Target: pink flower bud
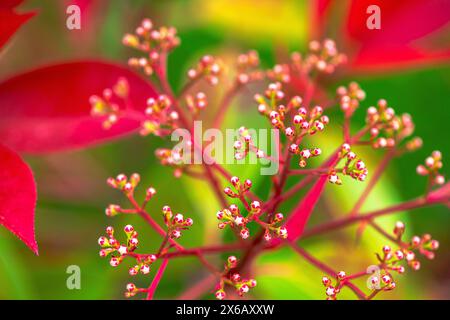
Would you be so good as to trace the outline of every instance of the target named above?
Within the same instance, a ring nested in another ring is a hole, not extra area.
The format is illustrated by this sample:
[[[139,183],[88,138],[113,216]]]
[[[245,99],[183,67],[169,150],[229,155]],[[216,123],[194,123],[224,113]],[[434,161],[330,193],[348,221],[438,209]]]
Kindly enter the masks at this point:
[[[176,239],[180,238],[181,236],[181,232],[178,230],[173,230],[171,236]]]
[[[98,239],[98,244],[101,246],[105,246],[109,244],[108,239],[106,237],[102,236]]]
[[[326,295],[332,297],[330,296],[334,296],[336,293],[336,291],[334,287],[330,286],[326,288]]]
[[[397,222],[396,222],[394,230],[394,234],[398,236],[402,234],[403,234],[403,233],[405,229],[404,223],[400,221],[399,221]]]
[[[215,297],[219,300],[224,300],[226,298],[226,294],[224,290],[218,290],[217,292],[216,290]]]
[[[247,239],[250,235],[249,230],[247,228],[243,228],[240,232],[240,235],[242,239]]]
[[[416,236],[413,236],[411,240],[411,245],[416,247],[417,246],[419,245],[421,241],[420,237]]]
[[[129,273],[132,277],[133,276],[137,275],[139,268],[138,266],[135,266],[129,269]]]
[[[298,145],[296,144],[291,144],[289,148],[290,152],[293,153],[297,153],[299,149]]]
[[[419,261],[415,260],[413,261],[411,261],[410,264],[413,269],[413,270],[418,271],[420,269],[421,265]]]
[[[383,275],[385,276],[381,276],[383,277],[381,278],[384,283],[387,284],[391,283],[392,280],[390,276],[388,275]]]
[[[436,240],[432,240],[430,244],[431,249],[433,250],[437,250],[439,247],[439,242]]]
[[[308,159],[311,155],[311,153],[309,149],[305,149],[300,152],[300,156],[302,156],[304,158]]]
[[[129,240],[131,246],[135,247],[139,244],[139,240],[136,238],[131,238],[130,241]]]
[[[404,258],[404,254],[403,253],[401,250],[397,250],[395,253],[395,257],[396,256],[398,260],[402,260]]]
[[[110,264],[112,267],[116,267],[120,264],[120,260],[116,257],[112,257],[110,260]]]
[[[145,275],[146,273],[147,275],[150,271],[150,267],[147,264],[143,264],[140,268],[140,272]]]
[[[241,278],[240,274],[236,273],[235,273],[231,276],[231,280],[234,282],[238,282],[242,279]]]
[[[121,245],[117,250],[120,255],[124,255],[127,254],[128,251],[126,246]]]
[[[254,279],[250,279],[248,282],[249,286],[252,288],[256,287],[257,283],[258,282]]]
[[[114,230],[112,226],[108,226],[106,229],[106,233],[111,236],[112,234],[113,236]]]
[[[186,226],[192,226],[193,224],[193,219],[189,218],[188,217],[185,221]]]
[[[126,286],[126,290],[129,292],[134,292],[132,291],[136,290],[136,286],[132,283],[128,283]]]
[[[331,280],[327,277],[325,275],[322,279],[322,282],[324,286],[329,286],[331,284]]]
[[[229,256],[227,260],[229,267],[234,268],[236,266],[237,262],[237,258],[234,256]]]
[[[415,259],[415,255],[414,252],[410,251],[408,252],[407,252],[406,256],[406,260],[408,261],[412,261]]]
[[[244,285],[240,286],[239,291],[240,294],[244,294],[248,292],[249,290],[249,286],[246,284],[242,284]]]
[[[135,230],[134,229],[132,225],[126,225],[124,228],[124,232],[127,233],[131,233]]]

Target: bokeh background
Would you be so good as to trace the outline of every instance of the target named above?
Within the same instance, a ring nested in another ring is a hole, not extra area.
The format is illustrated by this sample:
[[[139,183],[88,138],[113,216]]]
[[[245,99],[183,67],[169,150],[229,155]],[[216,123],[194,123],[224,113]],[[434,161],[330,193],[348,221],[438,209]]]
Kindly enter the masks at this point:
[[[97,240],[108,224],[119,229],[131,222],[141,234],[142,248],[149,252],[158,248],[160,241],[157,235],[138,219],[128,216],[109,219],[103,213],[107,203],[125,204],[119,194],[105,185],[106,177],[120,173],[140,172],[143,185],[153,185],[159,192],[148,208],[158,218],[162,205],[169,204],[174,210],[186,213],[196,221],[195,227],[181,238],[182,245],[195,246],[224,242],[224,233],[217,231],[215,213],[220,208],[206,184],[186,178],[175,180],[169,168],[159,166],[153,154],[155,148],[171,144],[154,137],[143,138],[135,136],[84,150],[25,158],[35,172],[39,196],[36,214],[36,232],[41,254],[37,257],[4,228],[0,228],[0,299],[122,299],[125,285],[129,281],[128,262],[113,270],[106,259],[99,258]],[[20,9],[38,9],[39,15],[24,26],[2,54],[0,61],[0,78],[34,67],[61,61],[85,58],[101,58],[125,63],[132,52],[121,44],[122,35],[133,30],[144,17],[151,17],[157,25],[173,25],[177,27],[183,44],[172,53],[169,62],[169,78],[176,91],[183,85],[187,69],[206,53],[216,54],[226,58],[251,49],[259,51],[263,67],[271,67],[278,58],[285,58],[288,51],[305,49],[311,29],[310,1],[247,0],[243,1],[206,0],[151,1],[145,0],[121,1],[92,1],[82,12],[82,31],[70,31],[65,26],[65,8],[73,1],[44,1],[27,1]],[[434,149],[442,150],[444,160],[444,172],[448,178],[449,132],[449,65],[447,61],[438,64],[416,66],[379,72],[359,72],[330,79],[329,91],[352,80],[358,81],[367,94],[365,108],[383,97],[400,113],[409,112],[416,123],[416,134],[424,139],[424,148],[393,161],[362,211],[380,208],[422,195],[426,179],[415,174],[415,168]],[[422,260],[422,269],[418,272],[409,271],[403,276],[397,276],[397,290],[379,296],[384,299],[450,299],[449,209],[439,205],[377,220],[389,230],[399,218],[407,224],[407,235],[430,233],[441,242],[435,261]],[[288,248],[259,256],[254,270],[258,285],[250,297],[260,299],[325,299],[324,289],[320,282],[322,274]],[[336,269],[357,272],[376,262],[374,255],[387,241],[368,227],[360,243],[355,244],[355,228],[299,242],[307,250]],[[362,185],[346,179],[343,187],[329,185],[310,221],[311,225],[343,215],[349,211],[362,190]],[[196,259],[184,258],[170,262],[155,298],[175,298],[205,273]],[[235,99],[226,123],[227,127],[263,127],[266,123],[259,117],[251,100],[252,93],[245,98]],[[316,140],[323,149],[331,151],[339,143],[342,118],[339,112],[331,112],[332,125],[326,134]],[[259,176],[258,167],[232,168],[236,174],[252,179],[259,194],[265,197],[268,188],[267,179]],[[81,290],[67,290],[66,285],[66,267],[77,264],[81,269]],[[372,169],[382,155],[380,151],[361,150],[361,155]],[[148,286],[156,269],[148,276],[138,276],[133,280],[137,285]],[[364,122],[364,107],[355,116],[354,129]],[[286,213],[300,199],[300,195],[284,207]],[[219,255],[211,260],[219,266],[225,257]],[[353,298],[352,293],[344,289],[341,298]],[[214,296],[207,293],[204,297],[210,299]]]

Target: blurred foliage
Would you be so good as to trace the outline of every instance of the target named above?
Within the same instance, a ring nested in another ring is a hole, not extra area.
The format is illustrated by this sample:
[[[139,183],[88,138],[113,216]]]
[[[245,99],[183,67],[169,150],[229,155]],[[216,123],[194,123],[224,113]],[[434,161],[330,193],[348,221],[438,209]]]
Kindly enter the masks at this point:
[[[0,299],[104,299],[121,298],[126,283],[130,280],[127,271],[129,262],[112,270],[107,261],[98,257],[97,239],[107,225],[112,224],[119,230],[127,223],[132,223],[141,235],[141,247],[150,252],[159,246],[160,239],[138,218],[128,216],[109,219],[102,213],[108,203],[124,203],[119,194],[108,188],[104,182],[108,176],[123,173],[140,172],[143,179],[142,185],[153,185],[159,193],[149,206],[151,212],[158,220],[161,206],[168,204],[175,210],[185,213],[196,221],[195,227],[181,238],[181,243],[187,246],[218,243],[225,234],[216,229],[215,212],[220,209],[206,183],[186,178],[179,180],[173,178],[170,169],[158,165],[153,154],[153,149],[169,144],[156,138],[129,137],[122,140],[87,150],[39,157],[27,157],[35,173],[39,190],[39,198],[36,219],[37,238],[40,246],[40,256],[36,257],[9,233],[0,227]],[[65,5],[63,1],[35,1],[27,2],[24,7],[39,8],[39,15],[21,30],[0,60],[0,76],[3,77],[28,68],[65,59],[102,58],[125,62],[130,52],[120,44],[123,33],[132,31],[142,18],[148,16],[157,22],[178,27],[183,44],[170,56],[170,79],[176,91],[184,84],[186,71],[203,53],[216,53],[226,57],[252,48],[259,51],[264,67],[271,66],[280,53],[305,47],[308,24],[307,6],[304,1],[245,1],[233,2],[221,0],[167,1],[93,1],[89,18],[85,20],[81,31],[70,31],[65,28]],[[424,191],[425,179],[415,174],[415,167],[434,149],[442,150],[445,164],[450,153],[448,137],[450,71],[448,65],[375,75],[359,75],[350,79],[341,79],[329,89],[331,93],[337,85],[357,80],[368,95],[362,106],[368,106],[383,96],[399,112],[412,113],[416,126],[416,133],[424,139],[424,148],[394,161],[364,207],[363,211],[379,208],[418,196]],[[435,261],[424,262],[422,270],[398,277],[398,290],[380,296],[385,299],[400,298],[429,299],[450,297],[449,214],[447,207],[433,207],[378,220],[389,230],[399,217],[406,221],[409,234],[429,232],[442,243]],[[320,282],[322,274],[288,248],[275,252],[265,253],[256,261],[255,268],[259,285],[254,291],[254,298],[277,299],[324,299],[324,290]],[[355,227],[344,231],[309,239],[301,242],[307,251],[336,267],[351,272],[361,271],[375,261],[374,252],[380,250],[385,241],[371,229],[367,229],[360,244],[355,244]],[[327,186],[325,195],[311,218],[310,225],[345,214],[356,200],[362,189],[361,184],[345,179],[343,187]],[[155,298],[174,298],[201,276],[201,267],[195,258],[184,258],[171,261]],[[250,98],[234,100],[226,127],[261,127],[266,124],[261,117],[255,117],[256,111]],[[268,178],[259,176],[257,167],[232,166],[233,173],[252,179],[258,193],[266,197]],[[325,150],[332,150],[339,142],[340,114],[336,111],[331,118],[334,129],[315,141]],[[82,290],[67,290],[66,285],[66,267],[73,264],[80,265],[82,274]],[[381,152],[364,151],[363,157],[371,169],[381,157]],[[354,129],[363,123],[365,114],[362,107],[357,113],[353,122]],[[137,285],[147,286],[156,269],[149,276],[133,279]],[[300,196],[283,205],[285,212],[299,201]],[[342,298],[353,298],[353,294],[344,289]],[[214,262],[221,265],[219,255]]]

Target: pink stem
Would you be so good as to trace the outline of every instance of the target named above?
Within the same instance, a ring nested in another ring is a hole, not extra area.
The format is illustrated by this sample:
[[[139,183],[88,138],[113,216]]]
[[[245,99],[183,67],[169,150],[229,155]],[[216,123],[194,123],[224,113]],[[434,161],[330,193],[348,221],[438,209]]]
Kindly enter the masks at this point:
[[[168,263],[169,259],[164,259],[162,263],[149,288],[148,289],[146,300],[152,300],[155,292],[158,286],[166,268]]]

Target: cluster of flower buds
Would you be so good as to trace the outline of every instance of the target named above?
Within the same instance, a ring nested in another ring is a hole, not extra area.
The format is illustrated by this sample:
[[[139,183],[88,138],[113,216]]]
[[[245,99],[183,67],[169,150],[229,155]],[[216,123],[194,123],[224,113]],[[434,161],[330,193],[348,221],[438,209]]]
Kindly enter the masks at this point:
[[[140,175],[136,173],[133,173],[129,178],[124,174],[120,174],[115,178],[111,177],[107,179],[107,184],[111,187],[120,190],[126,194],[126,195],[130,194],[134,194],[133,193],[137,185],[139,184],[140,180]],[[119,209],[116,207],[112,209]]]
[[[334,72],[337,66],[348,61],[345,55],[338,52],[335,42],[330,39],[325,39],[322,43],[316,40],[309,42],[309,52],[303,59],[300,53],[296,52],[292,53],[291,58],[291,62],[296,70],[301,70],[308,73],[314,71],[323,72],[329,74]]]
[[[431,156],[427,157],[425,161],[425,165],[419,165],[416,170],[419,175],[426,176],[430,176],[431,185],[442,185],[445,183],[445,179],[443,175],[438,172],[443,167],[442,160],[442,156],[440,151],[433,151]]]
[[[236,79],[238,83],[243,85],[251,82],[256,81],[263,79],[264,75],[258,68],[260,62],[259,57],[257,51],[251,50],[246,53],[240,54],[237,59],[237,77]]]
[[[139,288],[133,283],[128,283],[126,286],[125,297],[127,298],[134,297],[136,294],[144,292],[148,292],[148,289],[146,288]]]
[[[217,85],[219,81],[219,78],[223,70],[222,62],[218,59],[210,55],[206,55],[201,58],[196,67],[188,70],[188,75],[189,79],[193,81],[201,78],[205,78],[207,82],[213,85]]]
[[[111,254],[110,262],[110,266],[114,267],[118,266],[123,260],[126,255],[133,252],[137,247],[139,242],[137,237],[138,235],[137,233],[131,225],[124,226],[124,231],[127,237],[126,244],[121,244],[114,236],[114,229],[110,226],[106,228],[107,237],[101,236],[98,240],[98,244],[100,245],[101,249],[99,253],[100,257],[106,257]]]
[[[370,127],[370,140],[374,148],[383,148],[396,146],[399,142],[408,137],[414,132],[414,124],[410,115],[405,113],[399,116],[395,115],[394,109],[388,106],[386,100],[380,99],[377,104],[377,107],[373,106],[369,107],[367,111],[366,122]],[[420,147],[421,147],[421,139],[413,139],[413,143],[408,144],[407,148],[410,152]]]
[[[310,112],[305,108],[301,106],[302,102],[302,98],[298,96],[293,96],[285,106],[282,102],[285,96],[280,82],[278,82],[270,84],[264,95],[256,94],[254,98],[258,105],[258,111],[269,119],[273,127],[284,130],[285,133],[288,138],[293,139],[301,135],[309,134],[312,135],[319,131],[322,131],[329,122],[329,118],[323,114],[323,108],[319,106],[315,106]],[[290,113],[291,110],[297,110],[294,116],[291,120],[293,125],[287,125],[285,122],[286,115]]]
[[[233,228],[237,228],[240,230],[239,233],[242,239],[247,239],[250,235],[249,229],[247,227],[247,223],[256,216],[257,217],[261,212],[261,204],[257,201],[253,201],[250,205],[250,211],[247,217],[245,217],[241,214],[240,210],[237,205],[231,204],[229,207],[217,212],[216,217],[220,222],[218,225],[219,229],[224,229],[228,224]],[[238,198],[242,200],[242,201],[246,201],[244,197],[245,193],[251,188],[252,184],[251,180],[247,179],[242,183],[238,177],[234,176],[229,180],[233,184],[234,192],[231,187],[226,187],[223,192],[228,196],[232,198]]]
[[[250,152],[254,152],[257,158],[261,158],[265,157],[264,151],[260,149],[254,144],[252,140],[252,136],[250,130],[244,127],[240,127],[238,131],[239,135],[238,140],[235,141],[233,146],[235,151],[234,156],[236,160],[241,160],[245,159]]]
[[[200,110],[204,110],[207,106],[208,104],[206,95],[202,92],[199,92],[194,96],[188,94],[185,98],[186,104],[188,108],[191,112],[193,114],[198,114]]]
[[[174,168],[174,176],[179,179],[182,175],[184,166],[183,158],[184,160],[184,153],[183,149],[175,149],[159,148],[155,150],[155,154],[160,163],[165,166],[169,166]]]
[[[237,265],[238,259],[234,256],[229,256],[225,265],[225,269],[224,273],[227,276],[223,276],[220,282],[216,287],[215,297],[219,300],[223,300],[227,297],[224,288],[226,284],[233,287],[236,291],[239,296],[243,296],[244,294],[248,293],[250,289],[256,287],[257,283],[255,279],[248,279],[242,278],[240,274],[236,272],[233,272]]]
[[[104,119],[102,124],[105,129],[109,129],[114,124],[118,121],[120,114],[120,107],[119,103],[123,103],[123,100],[127,98],[129,93],[129,86],[128,81],[124,78],[119,78],[115,85],[111,88],[107,88],[103,90],[102,96],[92,95],[89,99],[91,106],[91,115],[95,117],[101,117]]]
[[[216,216],[219,221],[218,228],[223,230],[228,224],[233,228],[237,228],[240,230],[239,233],[242,239],[247,239],[250,235],[249,229],[247,227],[248,219],[242,215],[237,205],[231,204],[229,207],[224,209],[217,212]],[[255,201],[252,204],[252,214],[259,214],[261,209],[259,202]]]
[[[247,179],[242,183],[238,177],[234,176],[230,179],[230,181],[234,189],[234,192],[231,187],[227,187],[224,189],[224,193],[228,196],[232,198],[238,198],[242,196],[250,189],[252,185],[252,181],[249,179]]]
[[[180,238],[182,234],[181,231],[186,230],[193,225],[193,220],[190,218],[186,218],[180,213],[173,215],[171,208],[168,206],[163,206],[162,210],[164,221],[168,229],[168,234],[172,239],[176,239]]]
[[[143,137],[144,136],[151,134],[158,136],[165,136],[170,134],[173,130],[177,128],[177,123],[179,116],[177,112],[171,109],[172,102],[168,96],[164,95],[160,95],[156,98],[151,98],[147,99],[147,106],[145,112],[146,119],[142,123],[140,133]]]
[[[285,239],[288,237],[288,232],[286,227],[282,226],[279,224],[283,221],[284,217],[282,213],[276,213],[273,218],[272,222],[270,223],[266,223],[265,226],[266,228],[264,234],[264,239],[268,242],[270,242],[274,237],[278,238]]]
[[[405,259],[410,267],[415,270],[420,270],[420,262],[416,258],[414,251],[417,251],[428,259],[434,259],[435,255],[434,251],[436,251],[439,247],[439,242],[431,237],[429,234],[425,234],[421,237],[417,236],[413,236],[409,241],[405,242],[402,241],[402,238],[405,231],[405,225],[401,222],[397,222],[393,231],[397,239],[400,244],[400,249],[396,251],[394,255],[396,256],[397,260],[401,260]]]
[[[316,148],[308,149],[309,148],[304,149],[300,149],[300,147],[296,144],[294,143],[289,146],[289,151],[294,154],[298,155],[300,157],[299,162],[299,166],[303,168],[304,167],[306,167],[308,159],[314,157],[319,156],[322,152],[320,148]]]
[[[290,69],[288,64],[277,64],[271,69],[267,70],[266,74],[269,79],[273,81],[285,83],[289,83],[291,79],[290,74]]]
[[[165,54],[180,44],[180,40],[177,36],[177,32],[175,28],[171,27],[166,27],[154,28],[152,21],[149,19],[144,19],[139,27],[136,29],[134,34],[127,34],[124,36],[122,41],[124,45],[141,51],[145,53],[146,57],[135,58],[135,57],[129,59],[128,64],[133,67],[141,68],[145,74],[149,75],[153,74],[155,66],[160,63],[161,54]]]
[[[421,265],[419,260],[417,260],[416,255],[414,251],[417,251],[428,259],[434,259],[435,255],[434,251],[438,249],[439,245],[438,241],[433,239],[429,234],[426,234],[421,237],[417,236],[413,236],[408,242],[401,241],[405,231],[405,227],[404,223],[399,221],[395,225],[393,232],[399,246],[398,249],[394,250],[388,245],[383,246],[382,250],[382,254],[377,254],[377,257],[380,263],[379,265],[381,269],[376,275],[371,276],[368,283],[371,289],[390,291],[396,287],[393,276],[393,272],[400,274],[405,273],[405,267],[400,264],[404,261],[415,271],[419,270]]]
[[[322,284],[326,287],[325,291],[327,298],[327,300],[336,300],[337,298],[337,294],[341,292],[340,291],[342,287],[345,283],[347,276],[345,272],[343,271],[339,271],[336,275],[335,284],[333,285],[332,281],[329,277],[325,276],[322,277]]]
[[[346,117],[350,117],[359,106],[360,102],[365,99],[366,95],[365,93],[356,82],[351,82],[348,87],[342,86],[338,87],[336,91],[338,97],[341,110],[345,113]]]
[[[330,183],[340,185],[342,184],[342,181],[338,175],[338,171],[344,175],[347,175],[354,179],[359,181],[363,181],[366,179],[368,172],[364,162],[360,159],[358,159],[355,153],[351,151],[351,148],[349,144],[346,143],[342,145],[341,150],[339,154],[340,161],[343,160],[345,161],[343,168],[337,169],[336,168],[332,169],[328,175],[328,179]]]
[[[399,267],[394,267],[390,268],[390,270],[387,268],[381,270],[374,275],[369,278],[367,283],[369,288],[369,289],[376,290],[390,291],[395,289],[396,287],[396,283],[390,271],[391,270],[397,271],[400,274],[404,272],[404,267],[402,266],[397,266]]]

